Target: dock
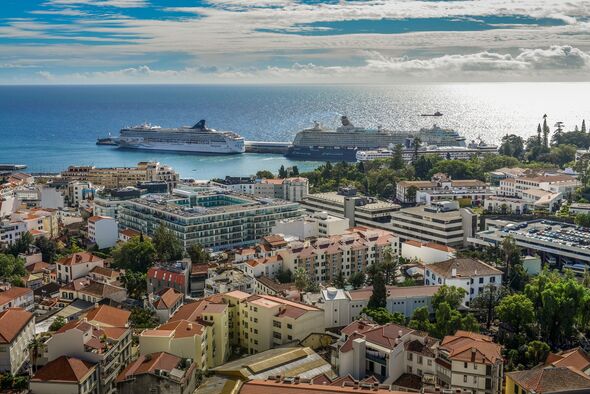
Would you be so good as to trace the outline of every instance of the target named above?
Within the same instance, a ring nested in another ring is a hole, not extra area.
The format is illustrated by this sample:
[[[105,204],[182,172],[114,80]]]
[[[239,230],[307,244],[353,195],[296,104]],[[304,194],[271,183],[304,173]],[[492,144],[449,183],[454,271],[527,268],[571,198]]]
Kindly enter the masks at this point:
[[[261,141],[245,141],[245,149],[246,153],[264,153],[279,154],[283,154],[287,153],[288,149],[292,144],[289,142],[262,141]]]

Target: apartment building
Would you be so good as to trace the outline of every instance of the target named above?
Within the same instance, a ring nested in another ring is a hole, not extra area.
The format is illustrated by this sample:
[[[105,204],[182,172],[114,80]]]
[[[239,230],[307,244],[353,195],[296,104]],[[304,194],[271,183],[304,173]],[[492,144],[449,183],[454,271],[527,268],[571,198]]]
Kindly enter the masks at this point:
[[[95,267],[104,267],[104,260],[88,252],[79,252],[59,259],[56,263],[57,280],[61,283],[68,283],[72,280],[88,276]]]
[[[118,240],[118,224],[114,217],[100,216],[91,216],[88,220],[88,238],[91,243],[95,243],[99,249],[111,248],[115,246]]]
[[[116,389],[115,378],[129,362],[131,358],[131,331],[128,327],[129,312],[102,305],[89,312],[85,318],[69,322],[57,331],[46,341],[46,357],[49,362],[63,356],[73,357],[97,365],[99,375],[99,389],[101,394],[107,394],[114,393]]]
[[[255,354],[279,346],[304,339],[311,333],[323,333],[325,328],[324,323],[323,311],[316,307],[268,295],[250,295],[240,292],[232,292],[221,295],[233,311],[230,318],[230,332],[234,337],[230,340],[251,354]]]
[[[442,285],[453,286],[464,289],[466,293],[464,300],[466,307],[479,294],[484,291],[485,287],[489,285],[500,287],[502,283],[502,271],[490,265],[478,260],[470,258],[456,258],[445,261],[426,265],[424,275],[424,284],[428,286],[440,286]]]
[[[61,178],[69,180],[87,181],[93,184],[102,186],[108,189],[115,189],[130,186],[136,186],[139,182],[154,181],[165,181],[169,186],[169,191],[176,187],[179,181],[179,176],[171,167],[155,162],[141,162],[135,167],[126,167],[98,168],[94,166],[71,166],[65,171],[61,173]]]
[[[97,303],[103,300],[108,299],[120,303],[127,299],[127,290],[120,285],[116,285],[103,282],[99,282],[89,278],[83,277],[85,278],[74,279],[60,288],[60,296],[62,301],[71,301],[78,299],[93,303]]]
[[[276,234],[263,238],[257,246],[246,253],[237,253],[238,259],[245,262],[244,267],[245,272],[258,273],[262,270],[272,279],[276,275],[278,264],[282,264],[281,269],[293,272],[300,268],[305,269],[313,280],[324,283],[333,281],[341,272],[345,279],[355,272],[363,272],[371,265],[382,261],[386,249],[391,251],[393,255],[399,255],[399,240],[393,233],[383,230],[358,226],[348,229],[345,234],[326,237],[312,238],[301,241],[297,239],[290,239]]]
[[[317,212],[326,212],[331,215],[339,217],[348,218],[350,226],[364,226],[388,229],[384,226],[390,221],[392,214],[401,208],[399,205],[358,194],[356,189],[351,187],[340,188],[338,192],[332,192],[309,194],[306,198],[301,201],[301,205],[310,213]]]
[[[219,250],[252,244],[262,237],[270,234],[272,227],[280,220],[301,216],[302,212],[298,203],[281,200],[240,195],[226,191],[204,187],[184,187],[180,189],[175,189],[172,195],[149,195],[144,198],[129,200],[119,208],[119,222],[121,227],[130,228],[151,236],[159,225],[163,225],[173,232],[185,248],[196,242],[204,247]]]
[[[491,337],[484,335],[463,331],[457,331],[454,335],[445,337],[440,343],[437,361],[437,382],[440,386],[454,389],[458,389],[477,394],[501,394],[504,374],[502,352],[502,347],[492,341]]]
[[[249,293],[253,291],[255,284],[254,277],[249,275],[242,270],[232,267],[225,268],[221,268],[218,270],[213,269],[209,271],[208,277],[205,281],[204,295],[207,297],[214,294],[223,293],[234,291],[241,291]]]
[[[33,314],[21,308],[8,308],[0,313],[0,372],[6,372],[12,374],[17,374],[29,359],[29,354],[28,347],[35,334],[35,320]]]
[[[153,293],[161,291],[168,288],[172,288],[177,291],[185,295],[189,295],[190,283],[190,276],[191,266],[190,261],[183,260],[178,262],[162,263],[154,266],[149,269],[146,276],[147,282],[148,293]]]
[[[277,198],[295,202],[299,202],[309,194],[309,183],[307,178],[300,177],[296,177],[272,179],[257,179],[253,177],[235,177],[227,176],[222,180],[215,180],[216,183],[228,189],[238,193],[254,195],[254,196],[263,197]]]
[[[197,370],[196,363],[165,352],[159,352],[153,354],[143,355],[128,366],[125,369],[117,378],[117,392],[123,394],[146,393],[156,391],[160,393],[173,394],[192,394],[197,385],[196,370]]]
[[[326,212],[314,212],[303,217],[292,219],[279,221],[272,229],[272,234],[281,234],[285,236],[294,236],[302,240],[312,237],[339,235],[344,234],[350,226],[349,219],[331,215]]]
[[[340,377],[349,375],[356,379],[363,379],[369,376],[374,376],[381,383],[389,385],[394,384],[402,375],[407,374],[417,376],[422,380],[431,382],[435,381],[437,373],[436,361],[438,341],[425,333],[392,323],[381,326],[364,320],[354,322],[341,330],[342,336],[335,346],[336,350],[333,354],[332,363]]]
[[[141,197],[143,191],[138,188],[131,186],[122,188],[105,190],[98,191],[94,198],[93,215],[98,216],[106,216],[108,217],[117,218],[119,206],[123,205],[125,201]]]
[[[154,310],[159,321],[161,323],[168,321],[173,314],[183,305],[184,294],[177,291],[171,288],[166,288],[154,293],[150,293],[148,297],[150,307]]]
[[[33,311],[34,307],[34,297],[33,290],[29,288],[17,287],[11,287],[4,291],[0,292],[0,312],[6,310],[10,308],[20,308],[29,311]]]
[[[427,206],[421,206],[402,209],[397,212],[392,213],[391,222],[388,229],[399,236],[401,241],[413,240],[423,242],[431,242],[454,247],[461,247],[465,245],[467,238],[473,235],[477,230],[477,215],[472,212],[470,208],[460,208],[458,201],[445,201],[431,204]]]
[[[499,195],[509,196],[522,198],[524,192],[534,189],[555,193],[560,193],[565,197],[570,196],[581,186],[581,182],[571,175],[549,175],[545,174],[538,176],[527,176],[508,178],[500,180],[500,187],[498,191]]]
[[[93,199],[96,193],[96,188],[94,184],[90,181],[86,180],[73,180],[67,183],[66,190],[66,199],[68,206],[73,207],[79,207],[85,202]]]
[[[323,310],[325,323],[325,328],[343,327],[362,317],[362,311],[367,306],[372,293],[372,287],[346,291],[346,290],[329,287],[325,289],[322,289],[319,295],[305,295],[304,298],[307,302]],[[400,313],[409,319],[416,309],[422,307],[427,307],[432,313],[432,298],[439,288],[438,286],[411,286],[407,287],[387,286],[387,298],[386,309],[392,313]]]
[[[401,181],[396,184],[396,199],[404,203],[418,203],[430,205],[433,202],[441,201],[460,200],[467,205],[481,205],[486,196],[494,194],[485,182],[478,180],[454,180],[446,174],[440,173],[433,175],[430,181]]]
[[[421,242],[413,240],[408,240],[401,243],[401,257],[409,261],[416,260],[424,264],[429,264],[448,260],[455,257],[456,253],[456,249],[445,245],[429,242]]]
[[[34,374],[30,381],[30,389],[32,393],[39,394],[52,394],[56,393],[65,394],[99,394],[99,379],[100,381],[99,371],[96,364],[82,360],[73,357],[61,356],[46,364]]]

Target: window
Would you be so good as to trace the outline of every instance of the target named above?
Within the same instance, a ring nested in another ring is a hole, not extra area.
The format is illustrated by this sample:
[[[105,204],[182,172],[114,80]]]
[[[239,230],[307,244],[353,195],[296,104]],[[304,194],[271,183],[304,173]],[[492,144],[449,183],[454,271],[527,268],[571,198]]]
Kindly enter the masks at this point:
[[[496,282],[496,278],[494,275],[493,277],[490,277],[489,281],[491,282],[489,283],[494,283]]]
[[[409,360],[407,361],[412,361],[413,359],[413,353],[408,353],[407,359]]]
[[[422,364],[423,362],[423,357],[420,355],[419,354],[417,360],[418,364]]]
[[[468,363],[466,362],[464,362],[464,368],[467,369],[468,367]]]
[[[467,383],[467,375],[463,375],[463,382],[466,383]]]
[[[281,322],[273,320],[273,327],[280,328],[281,328]]]
[[[476,384],[477,384],[477,376],[473,376],[473,383]]]
[[[287,328],[290,329],[292,329],[292,327],[293,329],[292,324],[287,324]]]
[[[430,366],[432,366],[432,360],[430,359],[427,360],[427,365]]]
[[[484,278],[482,277],[479,278],[479,283],[482,284],[484,283]]]
[[[409,365],[407,369],[409,374],[412,374],[412,367],[410,366]]]
[[[273,338],[280,339],[282,338],[281,333],[273,331]]]

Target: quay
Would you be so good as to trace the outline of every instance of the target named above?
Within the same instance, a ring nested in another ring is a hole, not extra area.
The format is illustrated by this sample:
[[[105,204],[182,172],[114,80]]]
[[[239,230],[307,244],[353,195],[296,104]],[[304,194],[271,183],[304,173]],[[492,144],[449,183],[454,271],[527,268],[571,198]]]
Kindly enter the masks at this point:
[[[264,153],[283,154],[287,153],[288,149],[292,144],[289,142],[260,141],[259,141],[245,141],[245,153]]]

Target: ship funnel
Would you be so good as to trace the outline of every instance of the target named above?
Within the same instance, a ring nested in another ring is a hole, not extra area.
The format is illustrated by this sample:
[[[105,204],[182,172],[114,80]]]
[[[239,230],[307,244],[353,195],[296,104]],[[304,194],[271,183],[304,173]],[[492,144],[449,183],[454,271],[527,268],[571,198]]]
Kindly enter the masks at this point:
[[[193,129],[205,129],[206,127],[206,122],[203,118],[203,120],[201,120],[196,124],[191,128]]]
[[[341,122],[343,126],[352,126],[352,125],[348,118],[346,117],[348,116],[342,116],[341,118]]]

